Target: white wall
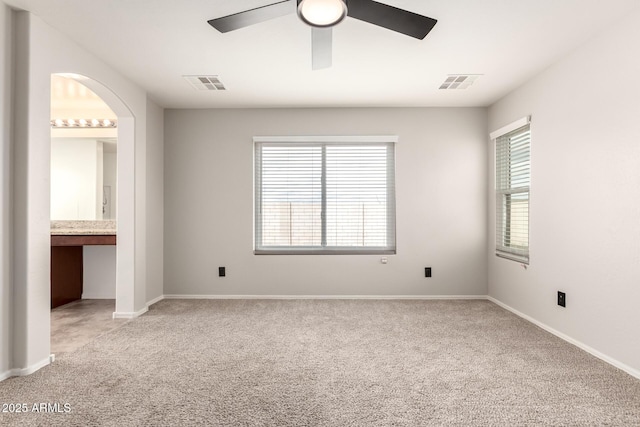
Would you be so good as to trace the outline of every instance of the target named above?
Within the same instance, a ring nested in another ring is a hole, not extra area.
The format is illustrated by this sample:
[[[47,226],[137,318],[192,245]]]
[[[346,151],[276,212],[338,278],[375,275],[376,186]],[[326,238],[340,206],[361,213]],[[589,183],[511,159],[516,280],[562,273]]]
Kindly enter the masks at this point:
[[[48,121],[49,117],[48,94],[50,77],[46,75],[40,80],[34,78],[35,71],[33,61],[35,53],[31,45],[33,25],[29,15],[24,13],[15,13],[13,23],[15,27],[14,53],[13,112],[12,128],[13,144],[12,182],[13,186],[12,211],[13,215],[12,224],[13,231],[12,252],[12,293],[13,313],[11,326],[13,338],[11,347],[13,369],[21,374],[27,374],[49,363],[49,347],[50,323],[49,315],[50,299],[50,250],[49,243],[50,203],[49,198],[50,188],[50,141]]]
[[[83,246],[83,286],[82,299],[116,299],[116,246],[110,245],[102,246],[98,245],[94,246]]]
[[[486,228],[487,216],[486,109],[391,108],[387,109],[279,109],[219,110],[165,110],[165,294],[220,295],[486,295]],[[360,255],[253,256],[253,135],[356,135],[391,134],[399,136],[396,153],[397,227],[397,255],[389,256],[389,264],[381,265],[380,256]],[[217,278],[217,266],[227,266],[227,278]],[[433,267],[433,279],[423,278],[426,265]]]
[[[147,286],[146,301],[151,301],[162,296],[164,292],[164,188],[164,110],[148,99],[147,104],[147,178],[146,184],[147,208],[147,219],[146,223],[147,231]]]
[[[532,171],[530,225],[531,263],[527,271],[516,263],[494,257],[492,238],[488,260],[490,296],[553,329],[589,347],[635,375],[640,376],[640,187],[640,29],[640,10],[576,51],[491,107],[489,111],[489,129],[494,130],[525,115],[532,114]],[[556,306],[557,290],[566,291],[567,308]],[[489,230],[493,237],[494,202],[492,197]],[[491,166],[489,185],[493,185],[493,170]]]
[[[15,51],[15,79],[11,86],[15,100],[12,110],[15,118],[12,122],[14,142],[13,174],[12,228],[14,235],[12,246],[13,292],[11,299],[14,315],[9,323],[12,335],[10,371],[1,375],[26,375],[49,363],[50,307],[50,231],[50,130],[49,126],[51,73],[74,73],[91,79],[82,81],[109,105],[118,116],[118,172],[119,184],[118,195],[117,314],[126,317],[135,316],[146,311],[146,169],[147,94],[103,62],[28,12],[16,12],[12,24],[16,29],[13,47]],[[154,122],[157,127],[163,124]]]
[[[98,193],[98,189],[101,189],[101,172],[97,169],[102,160],[98,158],[101,150],[100,145],[95,139],[73,138],[51,138],[51,220],[91,220],[102,219],[97,206],[99,201],[101,213],[101,197]]]
[[[11,102],[10,89],[12,85],[11,80],[11,66],[13,62],[11,57],[12,31],[11,11],[0,1],[0,381],[12,367],[12,332],[10,327],[12,316],[12,299],[11,286],[12,272],[11,241],[12,234],[11,219],[12,208],[11,199],[11,173],[12,157],[11,146]]]
[[[115,219],[117,210],[117,153],[107,152],[103,152],[104,164],[103,186],[111,186],[111,214],[109,218],[103,218],[106,219]]]
[[[96,178],[94,187],[96,196],[94,203],[95,218],[102,221],[103,217],[102,209],[103,199],[104,166],[103,143],[99,141],[96,141]]]

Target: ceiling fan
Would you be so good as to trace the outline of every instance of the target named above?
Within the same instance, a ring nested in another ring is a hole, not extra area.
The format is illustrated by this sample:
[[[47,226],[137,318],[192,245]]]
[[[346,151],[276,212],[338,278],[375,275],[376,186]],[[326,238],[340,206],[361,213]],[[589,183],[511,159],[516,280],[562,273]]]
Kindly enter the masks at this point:
[[[272,4],[226,16],[209,20],[208,23],[220,32],[224,33],[286,15],[296,11],[302,21],[311,26],[312,34],[312,69],[316,70],[330,67],[332,62],[332,27],[344,20],[347,16],[379,26],[422,40],[432,29],[436,25],[437,20],[371,0],[284,0]]]

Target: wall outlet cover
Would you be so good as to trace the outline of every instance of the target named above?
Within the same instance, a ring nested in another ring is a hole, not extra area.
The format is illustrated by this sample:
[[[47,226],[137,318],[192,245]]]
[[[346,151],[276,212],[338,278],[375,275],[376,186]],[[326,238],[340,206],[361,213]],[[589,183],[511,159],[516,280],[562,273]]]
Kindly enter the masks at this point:
[[[557,304],[562,307],[566,307],[566,296],[565,292],[558,291],[557,296]]]

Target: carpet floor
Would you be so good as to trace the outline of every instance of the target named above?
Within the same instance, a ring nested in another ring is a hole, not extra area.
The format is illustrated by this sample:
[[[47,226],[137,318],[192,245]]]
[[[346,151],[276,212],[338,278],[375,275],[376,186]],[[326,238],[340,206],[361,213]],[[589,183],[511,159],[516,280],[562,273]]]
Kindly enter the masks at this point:
[[[487,301],[266,300],[166,300],[155,304],[147,314],[99,337],[74,352],[63,354],[51,365],[27,377],[12,378],[0,383],[0,404],[24,404],[27,413],[0,413],[0,425],[75,426],[415,426],[446,425],[475,426],[590,426],[595,425],[640,426],[640,381]]]

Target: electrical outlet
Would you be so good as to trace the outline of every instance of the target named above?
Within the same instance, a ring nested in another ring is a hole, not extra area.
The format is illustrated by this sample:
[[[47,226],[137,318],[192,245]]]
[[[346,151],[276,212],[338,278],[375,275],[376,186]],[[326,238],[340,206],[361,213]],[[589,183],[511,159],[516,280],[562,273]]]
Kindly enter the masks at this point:
[[[559,306],[566,307],[566,296],[565,292],[558,291],[557,294],[557,303]]]
[[[425,267],[425,277],[429,278],[432,277],[432,271],[431,267]]]
[[[226,268],[224,267],[219,267],[219,277],[225,277],[226,275]]]

